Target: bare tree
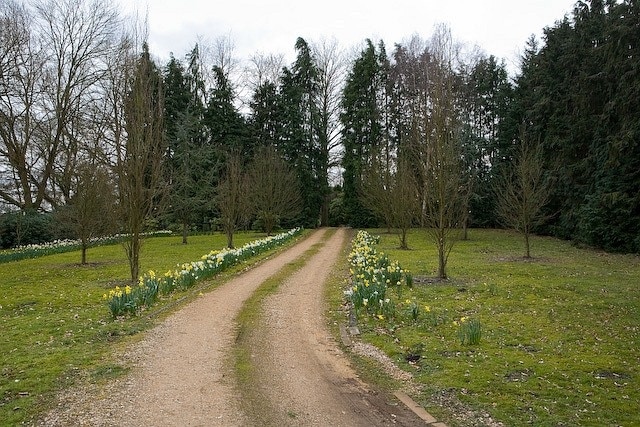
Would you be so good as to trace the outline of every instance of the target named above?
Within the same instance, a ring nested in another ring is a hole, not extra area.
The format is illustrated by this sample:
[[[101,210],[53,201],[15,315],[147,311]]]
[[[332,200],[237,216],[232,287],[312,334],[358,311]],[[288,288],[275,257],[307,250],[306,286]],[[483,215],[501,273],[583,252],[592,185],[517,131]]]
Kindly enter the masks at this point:
[[[331,169],[338,167],[342,155],[341,148],[341,123],[340,119],[342,92],[347,69],[346,55],[335,39],[329,40],[324,39],[312,45],[318,72],[318,88],[315,101],[318,112],[317,134],[319,147],[319,152],[321,165],[318,170],[322,174],[319,178],[324,188],[323,201],[321,211],[321,226],[328,225],[330,195],[329,190],[329,174]]]
[[[217,206],[219,211],[223,229],[227,237],[227,247],[233,248],[233,238],[234,234],[248,218],[250,207],[248,193],[247,178],[243,171],[242,158],[239,153],[232,153],[227,156],[225,174],[216,189],[217,196],[216,198]]]
[[[301,212],[302,202],[298,180],[295,174],[278,154],[273,147],[263,147],[257,151],[249,172],[249,185],[252,209],[262,222],[266,233],[270,235],[281,219],[293,219]]]
[[[219,75],[220,73],[229,84],[232,91],[237,94],[239,99],[244,97],[245,86],[243,83],[245,72],[241,66],[241,62],[237,57],[235,53],[236,45],[231,33],[224,35],[220,35],[212,39],[200,36],[196,46],[199,50],[199,69],[201,70],[203,79],[207,88],[215,87],[219,81]]]
[[[87,113],[96,97],[97,82],[103,77],[105,69],[102,59],[111,46],[112,35],[117,32],[118,16],[115,7],[96,0],[52,0],[33,4],[30,9],[11,2],[2,5],[3,21],[9,24],[2,29],[2,38],[11,42],[0,47],[0,89],[0,96],[0,157],[4,166],[1,170],[3,186],[0,195],[5,201],[23,209],[38,209],[58,206],[69,197],[71,177],[78,155],[82,153],[85,129],[92,124],[87,118]]]
[[[202,50],[201,57],[204,63],[202,69],[210,72],[213,67],[218,67],[226,78],[235,83],[236,79],[239,75],[239,68],[240,62],[235,55],[235,42],[230,34],[217,37],[211,41],[204,39],[199,42]],[[211,74],[207,80],[208,86],[215,84],[214,76]]]
[[[390,233],[393,226],[392,210],[393,198],[392,188],[393,172],[389,164],[381,160],[380,156],[372,156],[368,163],[363,167],[362,176],[359,186],[359,192],[362,205],[373,212],[377,218],[382,219]]]
[[[280,75],[285,64],[285,58],[283,54],[269,54],[257,53],[250,57],[249,64],[244,71],[245,77],[245,84],[248,88],[250,93],[254,93],[256,89],[260,87],[267,82],[275,84],[278,82]]]
[[[408,249],[407,233],[414,225],[421,215],[417,183],[415,175],[410,167],[410,162],[406,159],[405,155],[401,155],[398,164],[398,169],[395,175],[393,191],[394,197],[393,203],[392,218],[394,226],[399,229],[400,245],[400,249]]]
[[[34,188],[31,183],[30,168],[33,145],[32,139],[34,132],[31,119],[36,109],[37,82],[41,80],[45,61],[35,45],[32,27],[32,13],[23,6],[15,2],[8,1],[0,4],[2,15],[0,29],[0,104],[0,161],[2,162],[0,196],[8,204],[26,210],[34,208]]]
[[[416,68],[421,86],[412,108],[414,141],[413,146],[417,155],[420,171],[422,200],[425,223],[437,247],[438,253],[438,278],[447,279],[447,261],[463,220],[466,196],[462,160],[459,137],[459,119],[455,104],[456,98],[454,79],[454,69],[457,52],[449,29],[443,25],[436,29],[427,49],[422,55],[422,64]]]
[[[543,223],[549,217],[543,213],[542,208],[547,204],[550,194],[550,186],[549,181],[545,179],[545,172],[543,162],[543,148],[541,143],[537,142],[533,143],[526,139],[524,129],[522,129],[519,149],[512,169],[507,171],[498,177],[494,189],[498,203],[497,208],[497,213],[505,225],[519,231],[524,239],[525,258],[530,258],[530,238],[533,228]]]
[[[81,243],[81,262],[84,266],[87,262],[87,250],[93,238],[109,234],[115,230],[115,220],[113,199],[115,199],[114,186],[108,171],[103,167],[92,164],[80,164],[76,170],[75,190],[68,204],[57,212],[60,222],[70,227],[76,237]]]
[[[405,155],[401,155],[398,160],[389,165],[375,157],[370,165],[366,167],[362,184],[363,205],[384,218],[385,222],[389,228],[394,228],[398,230],[401,249],[408,249],[407,234],[421,215],[417,184],[415,176]]]

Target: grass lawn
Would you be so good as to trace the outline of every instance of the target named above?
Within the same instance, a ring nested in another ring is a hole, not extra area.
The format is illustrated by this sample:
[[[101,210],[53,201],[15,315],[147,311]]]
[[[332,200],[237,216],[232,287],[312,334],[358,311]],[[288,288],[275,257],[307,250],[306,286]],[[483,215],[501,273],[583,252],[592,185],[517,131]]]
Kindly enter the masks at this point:
[[[423,385],[423,392],[415,398],[430,411],[454,425],[465,424],[440,407],[457,402],[480,413],[486,413],[509,426],[640,425],[640,256],[617,255],[573,247],[569,242],[539,236],[532,240],[532,260],[523,260],[523,240],[513,232],[493,230],[471,230],[467,241],[456,242],[449,259],[448,269],[449,281],[434,281],[437,265],[435,245],[425,230],[413,230],[409,236],[410,251],[398,250],[398,236],[386,234],[386,230],[370,230],[382,239],[376,248],[414,273],[414,289],[393,290],[387,294],[396,302],[396,316],[382,320],[372,316],[359,319],[363,339],[383,349]],[[457,324],[463,318],[480,320],[482,335],[479,345],[461,345]],[[406,356],[417,353],[422,356],[416,363],[407,363]],[[415,322],[409,311],[414,302],[419,310]]]
[[[0,264],[0,326],[2,333],[0,340],[0,353],[2,358],[0,382],[0,425],[14,425],[29,421],[48,406],[55,391],[71,383],[81,375],[89,375],[96,380],[118,372],[112,361],[108,360],[109,348],[126,336],[132,335],[152,325],[149,316],[113,321],[106,303],[102,298],[103,294],[113,287],[127,282],[129,271],[123,247],[118,244],[88,249],[88,265],[79,265],[81,252],[77,251]],[[196,261],[213,249],[220,249],[226,246],[226,237],[221,234],[189,237],[189,245],[181,245],[181,237],[158,237],[147,239],[144,244],[141,259],[141,273],[152,269],[162,273],[184,262]],[[237,248],[250,241],[263,238],[265,234],[239,233],[233,238]],[[185,294],[178,293],[161,299],[147,314],[154,314]]]

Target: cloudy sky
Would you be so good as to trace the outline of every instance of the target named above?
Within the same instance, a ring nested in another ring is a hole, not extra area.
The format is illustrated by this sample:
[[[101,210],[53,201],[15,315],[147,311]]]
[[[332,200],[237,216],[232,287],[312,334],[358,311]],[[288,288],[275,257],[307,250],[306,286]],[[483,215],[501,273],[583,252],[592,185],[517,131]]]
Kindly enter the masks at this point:
[[[191,49],[199,37],[211,40],[221,36],[230,36],[235,44],[235,53],[239,59],[246,59],[256,52],[285,54],[289,63],[295,58],[294,43],[299,35],[310,42],[333,37],[346,49],[354,47],[367,38],[384,41],[390,52],[394,44],[416,33],[428,39],[437,23],[445,23],[451,28],[454,38],[460,41],[478,45],[487,53],[505,59],[510,69],[514,69],[527,39],[531,34],[541,35],[543,28],[561,19],[572,10],[575,0],[487,0],[395,0],[386,2],[367,0],[319,0],[315,1],[264,0],[122,0],[127,11],[136,8],[143,14],[148,11],[150,32],[149,39],[152,53],[164,61],[172,51],[179,59]]]

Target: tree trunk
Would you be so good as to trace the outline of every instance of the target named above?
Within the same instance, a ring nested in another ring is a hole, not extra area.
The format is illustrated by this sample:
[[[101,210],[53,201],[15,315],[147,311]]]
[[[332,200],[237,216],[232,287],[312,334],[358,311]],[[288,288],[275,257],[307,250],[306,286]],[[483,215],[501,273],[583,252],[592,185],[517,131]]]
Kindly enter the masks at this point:
[[[323,203],[321,209],[321,222],[319,226],[324,227],[328,226],[329,222],[329,212],[330,196],[329,194],[325,194],[323,199]]]
[[[401,242],[400,249],[406,250],[407,249],[408,249],[407,241],[406,237],[407,233],[407,229],[403,228],[401,230]]]
[[[188,243],[187,239],[188,235],[188,224],[185,222],[183,222],[182,227],[182,244],[186,244]]]
[[[463,221],[463,236],[462,240],[467,241],[468,239],[468,233],[467,218],[465,217]]]
[[[445,240],[443,236],[439,236],[438,247],[438,278],[443,280],[447,280],[446,267],[447,260],[446,257],[446,253]]]
[[[141,244],[141,238],[139,234],[135,233],[131,235],[128,250],[128,255],[130,267],[131,279],[132,283],[136,283],[138,279],[139,275],[139,260]]]
[[[229,229],[228,228],[226,232],[227,240],[227,246],[229,249],[233,249],[234,248],[233,243],[233,231]]]

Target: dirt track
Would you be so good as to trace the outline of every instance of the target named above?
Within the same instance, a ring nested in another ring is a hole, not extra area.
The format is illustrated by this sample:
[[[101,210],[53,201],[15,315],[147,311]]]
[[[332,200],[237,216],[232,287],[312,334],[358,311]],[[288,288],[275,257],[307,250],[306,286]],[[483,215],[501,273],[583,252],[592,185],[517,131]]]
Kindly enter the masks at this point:
[[[358,426],[394,425],[419,425],[424,423],[400,404],[374,392],[361,382],[325,326],[323,299],[323,287],[346,241],[346,231],[340,228],[325,241],[327,229],[321,229],[286,251],[233,279],[182,308],[148,333],[125,357],[135,366],[130,374],[111,383],[105,388],[71,390],[61,396],[57,409],[48,414],[40,425],[143,426],[217,426],[274,425]],[[243,304],[261,284],[316,243],[322,243],[322,248],[293,276],[265,301],[261,325],[251,336],[252,357],[260,374],[256,379],[257,393],[264,400],[262,406],[270,408],[267,414],[245,414],[242,409],[252,405],[241,401],[234,379],[230,361],[235,335],[235,319]]]

